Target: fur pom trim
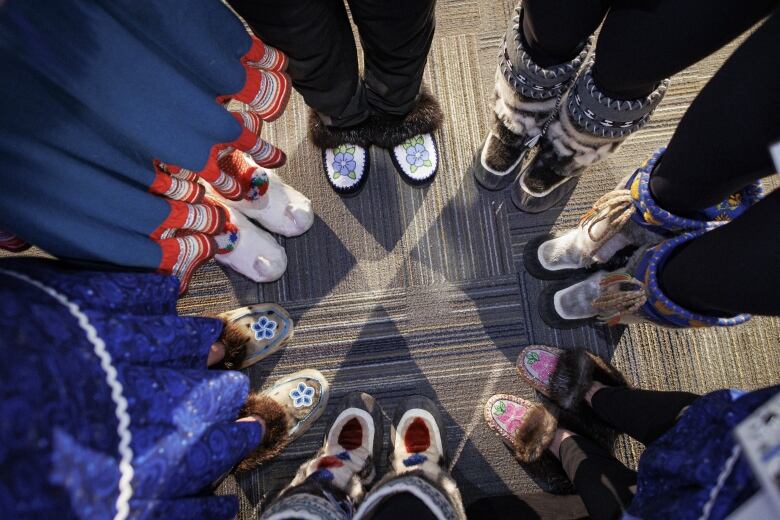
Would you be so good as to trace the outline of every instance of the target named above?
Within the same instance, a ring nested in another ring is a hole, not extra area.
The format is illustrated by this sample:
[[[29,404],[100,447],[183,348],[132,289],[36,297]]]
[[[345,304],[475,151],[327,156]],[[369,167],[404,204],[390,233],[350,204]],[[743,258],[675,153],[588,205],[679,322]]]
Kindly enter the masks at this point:
[[[346,143],[367,147],[372,144],[385,148],[392,148],[410,138],[425,133],[431,133],[441,127],[443,119],[443,115],[437,99],[426,89],[422,89],[417,105],[404,117],[393,118],[386,116],[371,116],[361,124],[343,128],[328,126],[324,124],[315,111],[310,110],[309,117],[309,136],[313,143],[321,149],[333,148]]]
[[[515,432],[514,445],[515,455],[520,462],[529,463],[538,460],[543,454],[552,441],[557,428],[557,418],[545,406],[539,405],[529,410],[523,418],[522,424]]]
[[[314,110],[309,110],[309,137],[316,146],[322,149],[333,148],[343,144],[353,144],[361,146],[365,148],[371,145],[371,131],[369,127],[371,121],[369,120],[358,125],[347,127],[334,127],[325,125]]]
[[[565,350],[560,356],[556,368],[551,377],[549,385],[550,393],[550,399],[564,409],[574,409],[583,401],[585,395],[595,380],[609,386],[627,386],[628,384],[624,376],[613,366],[599,357],[592,354],[583,349]]]
[[[416,106],[404,118],[392,119],[385,117],[374,116],[369,119],[368,124],[371,142],[376,145],[385,148],[392,148],[402,143],[409,138],[422,134],[431,133],[441,127],[443,120],[443,115],[437,100],[427,89],[423,89]]]
[[[287,414],[281,405],[266,395],[258,392],[249,396],[239,413],[239,418],[254,415],[261,417],[264,421],[266,426],[261,443],[238,464],[236,470],[240,472],[252,470],[264,462],[277,456],[289,443],[289,436],[288,431],[289,427]]]
[[[250,339],[244,329],[233,323],[223,319],[224,326],[219,340],[225,347],[225,354],[222,360],[213,367],[217,369],[232,370],[238,370],[246,357],[247,351],[247,344]]]

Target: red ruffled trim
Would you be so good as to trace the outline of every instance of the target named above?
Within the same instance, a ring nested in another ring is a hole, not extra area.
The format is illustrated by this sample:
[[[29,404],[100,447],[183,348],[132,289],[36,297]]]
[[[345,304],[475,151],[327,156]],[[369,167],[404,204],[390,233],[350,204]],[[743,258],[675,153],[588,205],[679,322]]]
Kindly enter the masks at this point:
[[[205,198],[203,203],[191,204],[175,200],[165,199],[171,209],[167,218],[149,236],[155,239],[161,238],[165,234],[170,234],[170,230],[188,230],[212,235],[224,232],[225,223],[228,219],[227,213],[223,207],[210,203]]]
[[[213,238],[200,233],[199,233],[157,241],[162,251],[162,259],[158,270],[162,273],[176,276],[180,282],[179,295],[186,293],[193,272],[202,264],[214,256],[216,248]]]
[[[161,195],[169,199],[190,203],[196,203],[201,201],[205,194],[205,188],[196,182],[190,181],[175,177],[158,169],[154,180],[149,188],[149,192]]]

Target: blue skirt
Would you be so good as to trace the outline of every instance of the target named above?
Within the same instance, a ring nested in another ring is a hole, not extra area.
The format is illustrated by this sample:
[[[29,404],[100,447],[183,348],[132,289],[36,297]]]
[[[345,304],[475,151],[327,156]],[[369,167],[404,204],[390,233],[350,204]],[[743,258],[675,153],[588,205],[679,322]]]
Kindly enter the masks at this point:
[[[290,87],[279,53],[250,35],[239,20],[220,0],[56,0],[12,0],[0,3],[0,125],[0,247],[18,251],[21,239],[61,258],[141,268],[177,275],[184,284],[194,269],[217,252],[214,237],[229,231],[225,226],[226,211],[205,203],[199,177],[230,199],[248,189],[252,167],[244,165],[238,180],[235,172],[219,161],[246,150],[262,166],[279,166],[284,154],[258,137],[262,121],[279,113]],[[229,112],[223,102],[229,99],[243,100],[242,111]]]
[[[255,447],[263,436],[257,423],[234,421],[249,392],[249,380],[239,372],[206,370],[209,347],[220,335],[222,323],[215,319],[176,315],[177,279],[161,275],[74,271],[45,260],[5,259],[0,262],[0,414],[0,511],[9,518],[147,518],[230,519],[238,513],[237,497],[212,495],[204,490]]]

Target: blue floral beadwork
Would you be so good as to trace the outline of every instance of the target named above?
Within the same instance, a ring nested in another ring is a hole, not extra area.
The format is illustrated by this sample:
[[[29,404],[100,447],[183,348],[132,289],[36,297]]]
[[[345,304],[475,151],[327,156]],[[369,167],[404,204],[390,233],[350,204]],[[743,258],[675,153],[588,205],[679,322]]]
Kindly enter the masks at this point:
[[[256,340],[270,339],[274,337],[278,325],[276,321],[268,319],[266,316],[263,316],[251,325],[251,329],[254,331]]]
[[[334,180],[342,176],[347,177],[355,181],[357,177],[355,170],[356,168],[356,162],[354,156],[355,150],[355,146],[349,145],[342,145],[334,149],[334,159],[332,165],[334,170],[333,177]]]
[[[313,387],[309,386],[302,382],[300,382],[295,389],[292,390],[289,394],[292,399],[295,408],[299,408],[312,405],[313,401],[312,397],[314,396],[315,390]]]
[[[433,164],[430,158],[430,152],[427,150],[423,136],[417,136],[406,140],[402,145],[406,154],[406,160],[412,173],[415,173],[418,168],[425,167],[431,167]]]

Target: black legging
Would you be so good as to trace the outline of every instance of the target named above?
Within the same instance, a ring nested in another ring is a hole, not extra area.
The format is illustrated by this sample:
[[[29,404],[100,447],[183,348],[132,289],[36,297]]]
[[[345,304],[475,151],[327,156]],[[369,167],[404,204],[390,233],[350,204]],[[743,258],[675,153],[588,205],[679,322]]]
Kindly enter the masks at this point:
[[[575,435],[563,441],[560,446],[559,457],[564,470],[574,486],[590,517],[596,520],[620,518],[633,499],[636,492],[637,473],[625,466],[600,444],[579,435]],[[624,433],[645,444],[650,444],[674,426],[682,412],[697,399],[698,395],[686,392],[651,391],[621,387],[607,387],[599,390],[592,397],[592,410],[605,422],[619,432]],[[493,497],[479,501],[468,508],[469,518],[490,518],[494,520],[506,518],[580,518],[584,517],[580,501],[575,497],[537,493],[518,497]]]
[[[416,102],[435,27],[434,14],[435,0],[348,0],[351,16],[358,28],[365,62],[364,72],[365,82],[360,80],[356,45],[344,0],[229,0],[230,5],[244,18],[253,30],[264,42],[285,52],[289,58],[289,72],[295,88],[303,97],[306,104],[328,119],[327,124],[335,126],[350,126],[360,123],[370,115],[405,116]]]
[[[600,89],[618,98],[630,98],[648,93],[659,81],[704,58],[769,14],[769,18],[738,48],[702,90],[685,113],[661,161],[651,176],[650,188],[660,206],[676,214],[688,216],[720,202],[744,186],[775,171],[767,147],[780,139],[780,11],[777,0],[705,2],[690,0],[623,1],[593,0],[524,0],[523,32],[533,58],[547,65],[568,60],[603,18],[603,25],[596,47],[594,78]],[[708,314],[729,315],[743,312],[780,316],[780,235],[776,232],[780,216],[780,193],[774,193],[732,223],[679,247],[659,274],[659,285],[671,299],[686,308]]]

